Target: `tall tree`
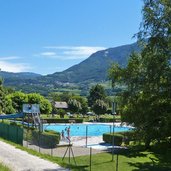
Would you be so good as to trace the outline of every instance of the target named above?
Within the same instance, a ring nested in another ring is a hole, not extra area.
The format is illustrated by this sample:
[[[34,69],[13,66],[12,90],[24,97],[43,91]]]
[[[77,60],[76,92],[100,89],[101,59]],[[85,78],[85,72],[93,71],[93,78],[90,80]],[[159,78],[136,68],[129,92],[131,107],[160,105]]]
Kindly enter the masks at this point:
[[[26,104],[28,100],[27,97],[27,95],[21,92],[14,92],[14,93],[7,95],[7,99],[11,99],[12,103],[12,107],[17,111],[15,112],[22,112],[22,106],[25,102]]]
[[[113,69],[110,69],[110,77],[114,82],[119,81],[123,83],[127,86],[127,90],[122,95],[122,107],[123,119],[129,123],[133,123],[144,139],[147,147],[149,147],[151,140],[156,139],[163,139],[171,135],[171,132],[169,126],[167,126],[171,124],[171,23],[171,0],[144,0],[143,15],[143,20],[141,24],[141,28],[139,33],[137,34],[139,41],[142,46],[142,50],[141,54],[132,54],[128,63],[128,66],[124,69],[113,65]]]
[[[41,113],[46,114],[50,114],[52,111],[52,106],[50,102],[42,96],[40,94],[34,93],[29,94],[27,95],[28,99],[28,103],[35,104],[40,104],[40,109]]]
[[[73,97],[72,95],[72,99],[75,99],[80,103],[81,107],[79,110],[82,114],[86,114],[88,110],[88,108],[87,99],[84,97],[78,95],[74,95]]]
[[[4,79],[0,78],[0,113],[3,113],[5,109],[5,91],[3,85],[3,80]]]
[[[90,107],[94,105],[93,104],[97,101],[95,100],[104,100],[106,98],[106,94],[103,86],[98,84],[94,86],[92,86],[92,88],[90,90],[88,98],[88,103]]]
[[[97,115],[104,114],[106,113],[108,105],[107,107],[107,105],[103,100],[97,99],[99,100],[96,100],[92,107],[92,109]]]
[[[68,106],[69,110],[73,112],[73,113],[78,112],[82,109],[81,104],[78,100],[74,99],[70,99],[68,102]]]

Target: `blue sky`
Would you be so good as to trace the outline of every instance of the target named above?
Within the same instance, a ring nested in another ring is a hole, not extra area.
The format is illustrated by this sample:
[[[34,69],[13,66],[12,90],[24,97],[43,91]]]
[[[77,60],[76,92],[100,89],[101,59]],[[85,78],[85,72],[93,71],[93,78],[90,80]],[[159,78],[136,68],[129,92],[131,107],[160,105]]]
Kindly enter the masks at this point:
[[[79,63],[87,58],[93,53],[99,50],[131,43],[135,42],[137,40],[132,38],[134,34],[138,32],[141,20],[142,20],[141,9],[143,4],[141,0],[4,0],[0,0],[0,66],[1,70],[16,72],[36,72],[44,75],[64,70],[71,66]]]

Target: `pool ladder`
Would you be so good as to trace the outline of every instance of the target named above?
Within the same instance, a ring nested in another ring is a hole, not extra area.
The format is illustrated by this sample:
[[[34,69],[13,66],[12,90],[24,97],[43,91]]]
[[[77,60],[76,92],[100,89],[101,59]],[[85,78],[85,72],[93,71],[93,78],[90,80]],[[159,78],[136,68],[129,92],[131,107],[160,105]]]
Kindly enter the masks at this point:
[[[39,113],[32,113],[32,117],[34,122],[34,126],[37,128],[39,128],[39,130],[42,130],[42,124]]]

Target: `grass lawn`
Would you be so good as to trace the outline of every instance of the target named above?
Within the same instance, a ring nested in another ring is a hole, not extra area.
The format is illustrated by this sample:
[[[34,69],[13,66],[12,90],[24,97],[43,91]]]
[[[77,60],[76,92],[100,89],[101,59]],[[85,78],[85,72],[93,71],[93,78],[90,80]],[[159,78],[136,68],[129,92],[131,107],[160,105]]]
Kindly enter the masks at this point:
[[[114,157],[114,161],[111,161],[112,157],[111,153],[105,153],[97,154],[92,156],[92,165],[91,170],[94,171],[115,171],[116,169],[116,161],[117,155],[118,153],[118,171],[140,171],[138,170],[145,171],[171,171],[171,148],[164,148],[167,146],[163,145],[163,146],[159,145],[161,146],[153,146],[150,151],[148,151],[144,150],[144,146],[135,146],[131,148],[128,150],[123,150],[118,152],[117,154],[115,153]],[[71,168],[75,171],[89,171],[90,169],[90,156],[83,156],[75,157],[77,165],[76,167],[75,165],[72,157],[71,162],[70,166],[67,158],[65,158],[63,162],[61,157],[53,157],[49,155],[41,154],[35,151],[10,142],[5,140],[5,142],[9,143],[13,145],[17,148],[24,150],[33,155],[35,155],[53,162],[58,164],[64,167]],[[1,168],[0,169],[0,170],[4,171]]]
[[[5,164],[0,163],[0,171],[9,171],[11,170],[7,167],[3,165]]]
[[[154,148],[150,151],[138,150],[133,149],[125,151],[119,152],[118,153],[118,171],[140,171],[138,170],[145,171],[170,171],[171,169],[171,150],[161,151]],[[109,153],[100,153],[102,154],[97,154],[92,156],[92,165],[91,170],[94,171],[106,171],[104,170],[111,171],[115,171],[116,169],[116,164],[117,157],[116,153],[114,156],[114,160],[112,163],[112,155]],[[90,170],[89,165],[89,156],[85,156],[81,157],[76,157],[76,160],[81,170],[86,171]],[[78,168],[76,168],[72,170],[79,170]]]

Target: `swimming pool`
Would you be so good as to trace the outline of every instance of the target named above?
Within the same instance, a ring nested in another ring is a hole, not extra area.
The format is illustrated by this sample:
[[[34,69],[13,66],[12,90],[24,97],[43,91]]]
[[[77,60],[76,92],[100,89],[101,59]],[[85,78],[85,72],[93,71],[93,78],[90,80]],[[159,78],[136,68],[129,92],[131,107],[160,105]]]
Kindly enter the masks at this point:
[[[63,129],[66,137],[67,135],[67,134],[65,130],[66,128],[70,127],[70,135],[73,136],[86,136],[86,128],[87,130],[87,135],[90,136],[100,136],[104,133],[108,133],[113,131],[113,126],[104,124],[69,124],[71,125],[63,124],[52,124],[48,125],[44,125],[44,130],[53,130],[61,133]],[[114,129],[115,132],[120,132],[127,131],[131,129],[130,127],[125,127],[115,126]]]

